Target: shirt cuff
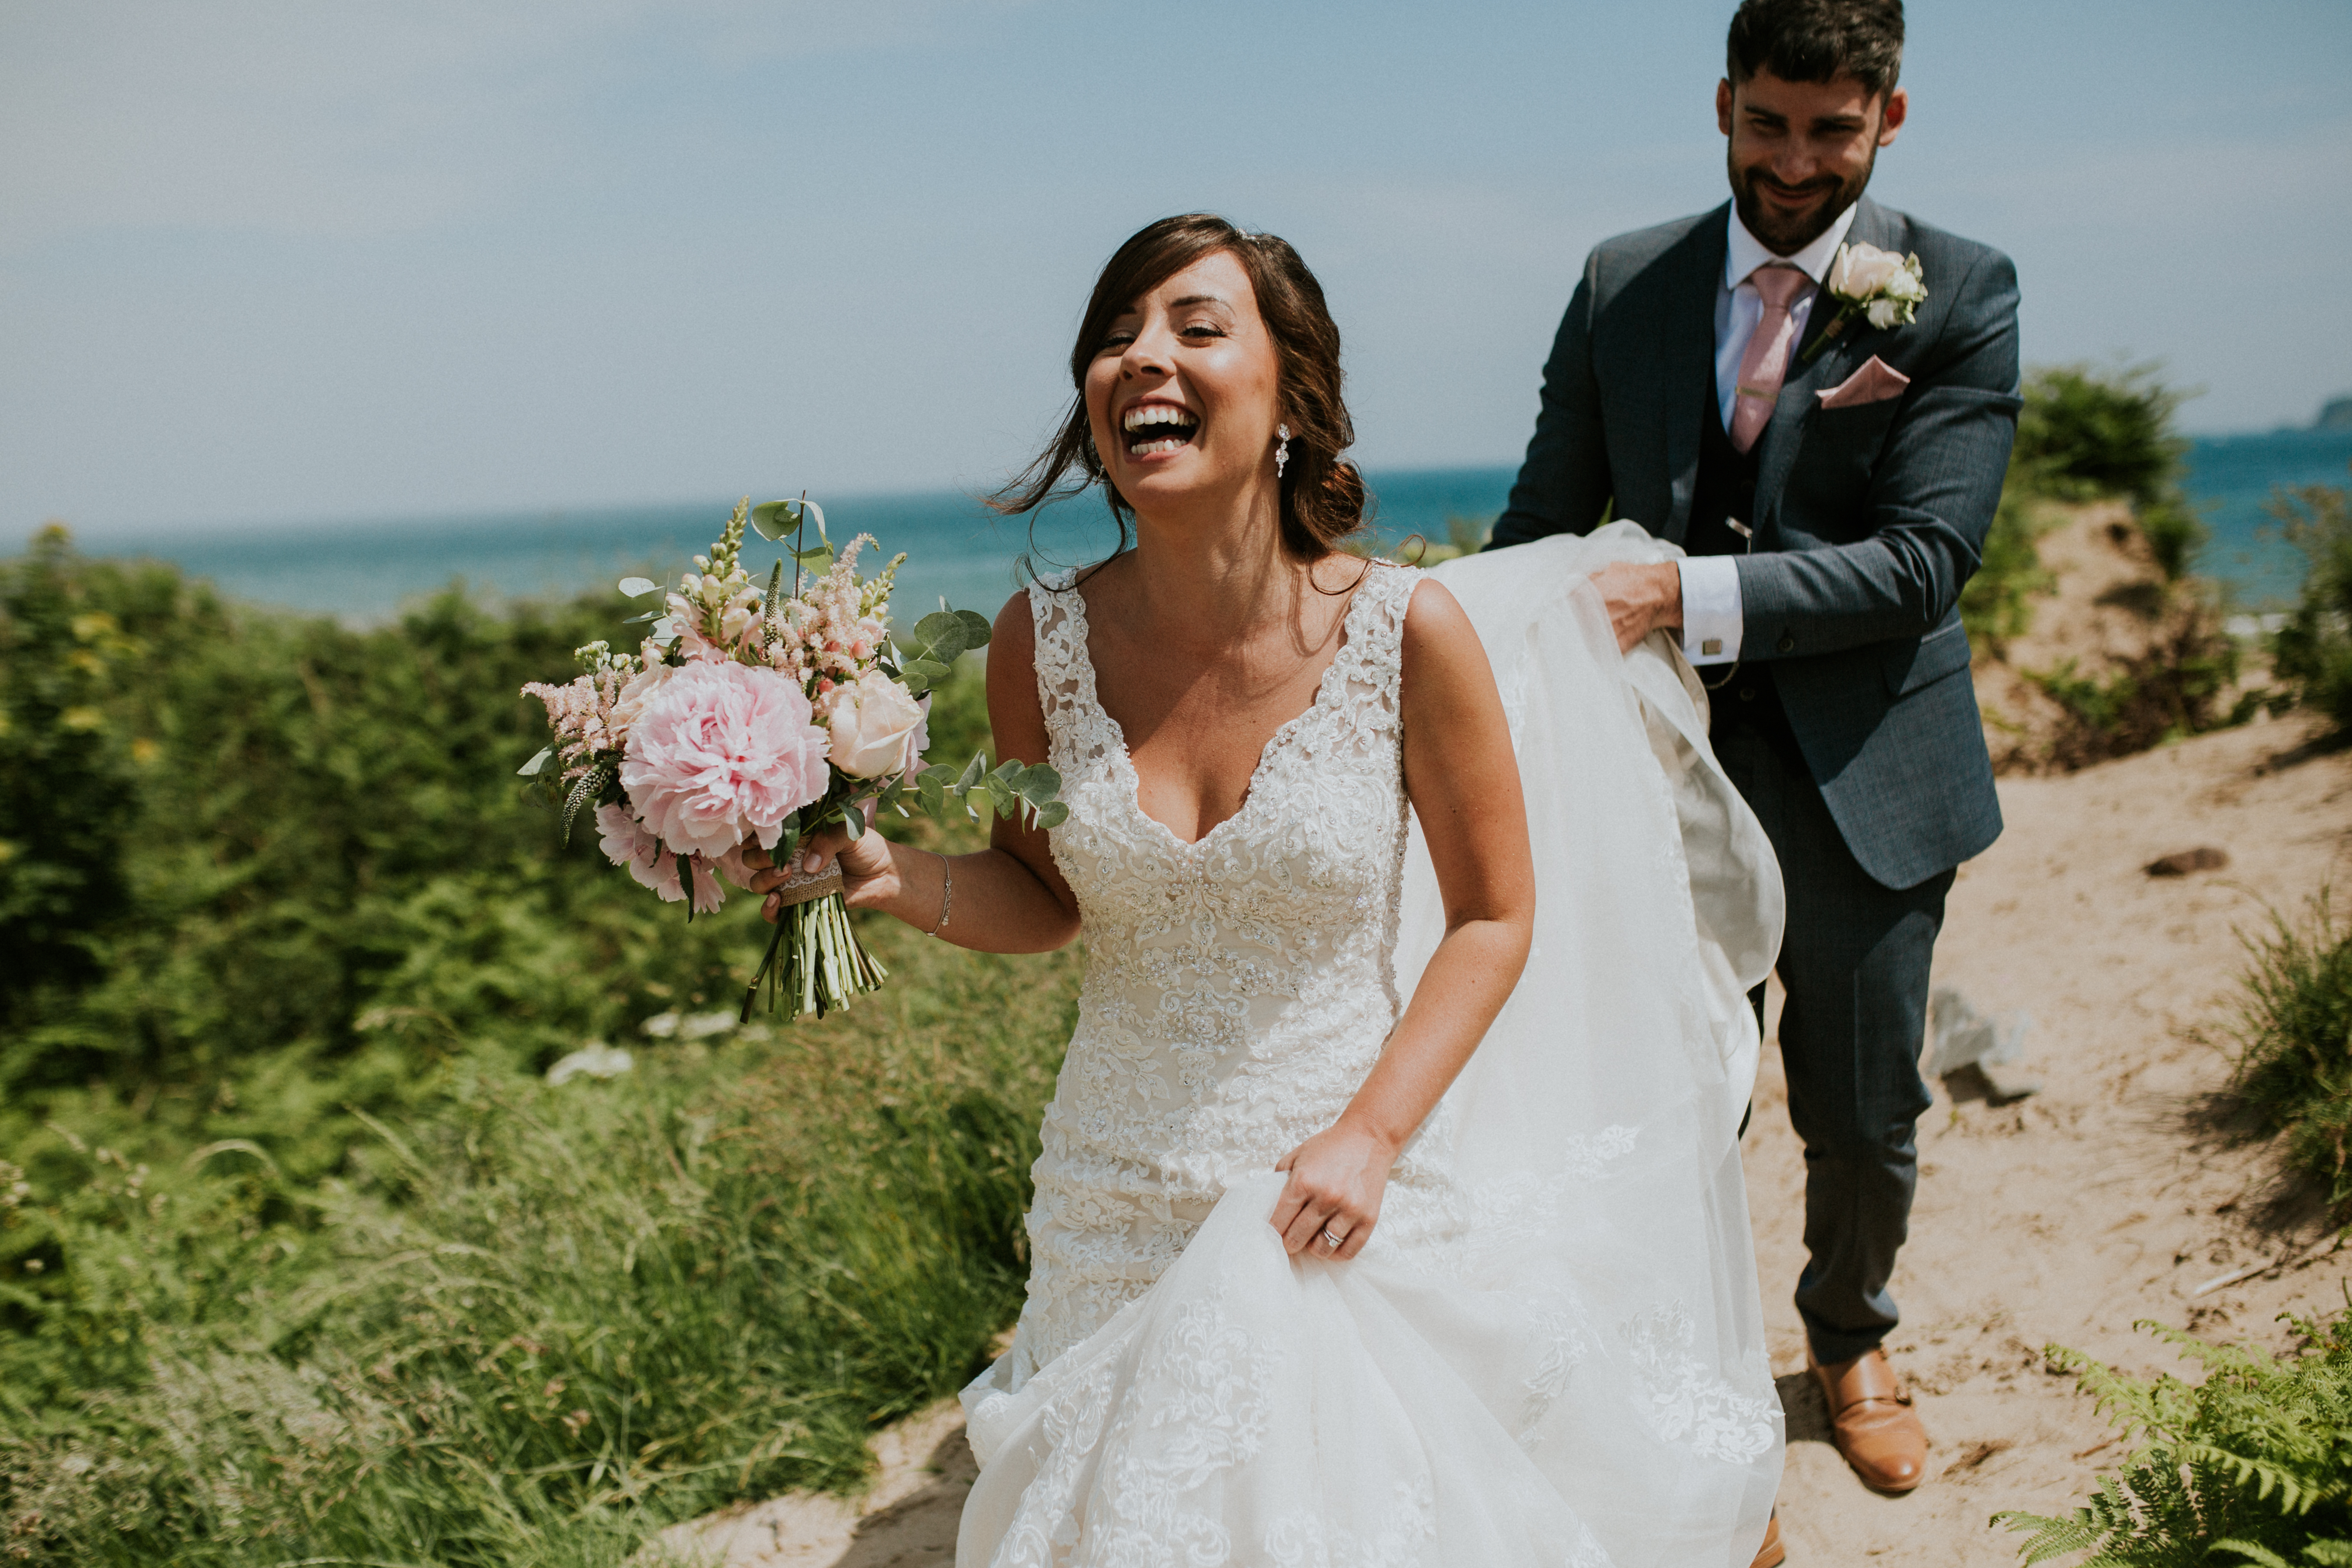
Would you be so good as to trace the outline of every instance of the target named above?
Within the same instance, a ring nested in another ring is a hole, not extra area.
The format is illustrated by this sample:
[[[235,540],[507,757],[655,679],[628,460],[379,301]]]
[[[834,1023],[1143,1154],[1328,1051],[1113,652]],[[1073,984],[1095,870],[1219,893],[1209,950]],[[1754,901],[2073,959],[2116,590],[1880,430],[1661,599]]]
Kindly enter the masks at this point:
[[[1736,557],[1728,556],[1685,557],[1677,563],[1680,577],[1683,618],[1682,637],[1683,650],[1694,667],[1736,662],[1739,657],[1743,627],[1742,601]]]

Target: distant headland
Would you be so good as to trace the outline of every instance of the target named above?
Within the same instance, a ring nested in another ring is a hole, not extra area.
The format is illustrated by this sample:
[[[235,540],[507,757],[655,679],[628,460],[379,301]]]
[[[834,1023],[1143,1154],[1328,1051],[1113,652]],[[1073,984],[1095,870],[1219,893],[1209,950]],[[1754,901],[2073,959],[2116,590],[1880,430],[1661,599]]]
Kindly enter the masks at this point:
[[[2352,394],[2330,399],[2323,405],[2315,422],[2314,429],[2342,429],[2352,428]]]

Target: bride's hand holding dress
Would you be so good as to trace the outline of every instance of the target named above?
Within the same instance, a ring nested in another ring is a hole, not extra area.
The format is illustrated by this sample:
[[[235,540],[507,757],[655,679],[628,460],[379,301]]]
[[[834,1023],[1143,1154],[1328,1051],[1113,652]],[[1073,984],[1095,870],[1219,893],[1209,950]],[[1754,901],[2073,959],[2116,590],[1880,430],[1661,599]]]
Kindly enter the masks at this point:
[[[1519,978],[1526,961],[1533,915],[1534,882],[1519,776],[1496,683],[1475,628],[1448,590],[1425,582],[1413,588],[1404,616],[1400,658],[1404,789],[1422,828],[1444,905],[1445,932],[1387,1047],[1337,1122],[1285,1156],[1275,1167],[1291,1177],[1271,1219],[1289,1251],[1352,1259],[1369,1241],[1390,1167],[1456,1078]]]

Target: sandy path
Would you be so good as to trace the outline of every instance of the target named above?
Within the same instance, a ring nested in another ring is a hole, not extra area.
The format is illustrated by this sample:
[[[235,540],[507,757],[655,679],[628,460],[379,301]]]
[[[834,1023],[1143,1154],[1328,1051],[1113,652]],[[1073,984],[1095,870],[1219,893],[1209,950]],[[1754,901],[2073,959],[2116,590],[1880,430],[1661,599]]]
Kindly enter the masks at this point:
[[[1789,1294],[1800,1265],[1801,1154],[1787,1123],[1777,1056],[1768,1050],[1746,1153],[1770,1340],[1791,1439],[1780,1510],[1794,1566],[2015,1564],[2017,1537],[1986,1528],[1997,1509],[2063,1511],[2118,1450],[2073,1379],[2046,1371],[2040,1347],[2056,1341],[2141,1372],[2174,1364],[2132,1321],[2151,1317],[2215,1336],[2281,1341],[2277,1312],[2338,1305],[2351,1252],[2321,1251],[2285,1269],[2193,1296],[2199,1284],[2320,1237],[2319,1215],[2281,1198],[2271,1157],[2203,1131],[2200,1108],[2227,1077],[2224,1059],[2184,1032],[2220,1016],[2243,959],[2232,929],[2261,926],[2263,901],[2292,911],[2331,874],[2352,870],[2352,752],[2317,752],[2298,725],[2272,721],[2059,777],[2002,780],[2008,829],[1991,851],[1964,868],[1953,896],[1937,973],[1989,1011],[2028,1010],[2034,1021],[2023,1072],[2045,1082],[2039,1097],[2000,1108],[1942,1092],[1923,1122],[1921,1193],[1896,1288],[1906,1319],[1889,1344],[1914,1384],[1931,1442],[1929,1482],[1908,1499],[1878,1498],[1856,1482],[1830,1445],[1821,1404],[1803,1374],[1803,1343]],[[951,1404],[883,1435],[877,1489],[863,1504],[786,1498],[685,1527],[671,1539],[731,1568],[911,1568],[952,1563],[953,1525],[972,1469]],[[2157,856],[2206,844],[2229,851],[2227,869],[2183,879],[2150,879],[2141,868]]]
[[[2151,1318],[2214,1336],[2284,1342],[2277,1312],[2338,1305],[2350,1253],[2327,1251],[2283,1271],[2194,1296],[2200,1284],[2319,1238],[2320,1215],[2283,1197],[2268,1152],[2231,1146],[2203,1130],[2199,1111],[2228,1076],[2223,1058],[2186,1033],[2222,1016],[2244,958],[2232,929],[2261,929],[2266,902],[2292,914],[2329,877],[2352,868],[2352,753],[2315,752],[2301,726],[2275,721],[2227,731],[2062,777],[2002,780],[2005,835],[1959,876],[1938,953],[1938,976],[1990,1011],[2023,1008],[2034,1018],[2025,1071],[2046,1084],[2041,1096],[2000,1109],[1942,1093],[1922,1124],[1920,1194],[1895,1287],[1906,1319],[1889,1346],[1913,1381],[1932,1445],[1929,1482],[1908,1499],[1881,1499],[1859,1486],[1829,1444],[1821,1401],[1802,1376],[1803,1343],[1789,1292],[1800,1264],[1801,1154],[1787,1125],[1777,1060],[1769,1052],[1747,1159],[1773,1352],[1791,1438],[1781,1513],[1793,1564],[2014,1564],[2017,1537],[1986,1529],[1987,1516],[2005,1507],[2063,1512],[2117,1449],[2073,1379],[2045,1371],[2040,1347],[2055,1341],[2138,1372],[2174,1367],[2171,1356],[2131,1323]],[[2179,879],[2149,878],[2142,868],[2157,856],[2207,844],[2229,851],[2227,869]]]

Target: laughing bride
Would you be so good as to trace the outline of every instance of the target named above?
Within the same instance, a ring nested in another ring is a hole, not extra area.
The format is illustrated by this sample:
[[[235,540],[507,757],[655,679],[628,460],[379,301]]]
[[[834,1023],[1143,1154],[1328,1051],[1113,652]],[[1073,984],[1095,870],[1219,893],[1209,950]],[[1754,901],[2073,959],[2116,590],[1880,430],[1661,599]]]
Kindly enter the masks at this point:
[[[1780,934],[1780,883],[1768,847],[1707,749],[1701,691],[1662,637],[1621,655],[1590,574],[1667,552],[1630,524],[1418,571],[1341,552],[1365,508],[1340,388],[1339,337],[1316,279],[1286,242],[1194,214],[1145,227],[1105,266],[1071,354],[1077,394],[1063,428],[1002,503],[1022,511],[1079,481],[1101,484],[1134,543],[1095,567],[1040,581],[1003,608],[990,648],[988,701],[1001,754],[1059,769],[1070,816],[1048,833],[998,821],[991,849],[950,859],[867,837],[813,844],[810,867],[838,854],[852,902],[974,950],[1036,952],[1087,939],[1086,988],[1034,1170],[1029,1294],[1011,1348],[963,1396],[982,1472],[964,1510],[961,1565],[1747,1565],[1763,1532],[1782,1457],[1735,1139],[1758,1046],[1744,992],[1769,968]]]

